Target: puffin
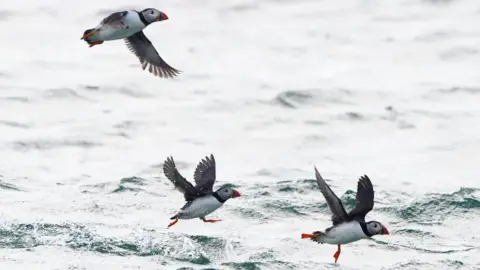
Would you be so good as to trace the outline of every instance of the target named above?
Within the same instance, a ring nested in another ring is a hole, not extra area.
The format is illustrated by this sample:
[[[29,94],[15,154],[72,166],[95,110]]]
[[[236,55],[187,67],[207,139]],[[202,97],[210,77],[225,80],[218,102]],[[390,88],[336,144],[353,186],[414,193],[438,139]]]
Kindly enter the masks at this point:
[[[389,235],[387,228],[378,221],[365,221],[366,214],[372,210],[374,205],[374,192],[372,183],[367,175],[361,176],[358,181],[357,185],[356,204],[354,209],[347,213],[341,201],[329,187],[315,167],[315,174],[318,185],[332,213],[331,218],[333,225],[324,231],[316,231],[310,234],[304,233],[301,236],[302,239],[310,239],[318,243],[325,243],[339,246],[334,256],[336,264],[341,252],[341,245],[351,243],[363,239],[367,239],[375,235]]]
[[[134,10],[127,10],[113,13],[106,17],[94,28],[85,30],[81,40],[83,40],[91,47],[101,44],[105,41],[124,39],[127,47],[140,61],[143,71],[148,67],[148,71],[154,75],[163,78],[173,78],[182,72],[168,65],[160,56],[151,42],[145,35],[142,30],[152,23],[169,19],[165,13],[153,8],[148,8],[139,12]]]
[[[226,201],[230,199],[240,197],[240,193],[236,190],[225,186],[213,191],[213,186],[216,179],[216,165],[214,156],[211,153],[210,157],[207,156],[198,163],[194,173],[195,186],[185,179],[178,171],[172,156],[168,157],[164,163],[163,170],[165,175],[174,185],[176,189],[183,193],[186,204],[171,218],[172,222],[166,227],[169,228],[177,223],[179,219],[187,219],[200,218],[203,222],[214,223],[222,220],[206,219],[206,216],[223,206]]]

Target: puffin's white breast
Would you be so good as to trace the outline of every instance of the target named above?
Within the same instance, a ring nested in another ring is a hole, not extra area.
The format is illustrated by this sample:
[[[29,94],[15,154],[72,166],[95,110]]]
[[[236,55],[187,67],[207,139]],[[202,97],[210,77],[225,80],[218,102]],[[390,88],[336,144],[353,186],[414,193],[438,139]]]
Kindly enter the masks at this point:
[[[211,213],[223,205],[223,203],[219,202],[216,198],[210,195],[211,196],[206,196],[195,199],[189,206],[189,207],[183,210],[180,215],[180,218],[191,219],[189,218],[194,218],[203,217]]]
[[[327,232],[324,233],[326,237],[321,239],[323,242],[331,244],[345,244],[368,238],[364,233],[361,227],[359,222],[355,221],[351,221],[351,222],[339,224],[331,229]]]

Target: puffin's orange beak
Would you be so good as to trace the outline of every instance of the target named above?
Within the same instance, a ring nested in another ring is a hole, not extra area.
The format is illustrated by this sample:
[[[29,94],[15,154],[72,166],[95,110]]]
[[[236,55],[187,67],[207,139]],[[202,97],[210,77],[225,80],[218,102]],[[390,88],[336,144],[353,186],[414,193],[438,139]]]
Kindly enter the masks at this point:
[[[233,190],[233,193],[232,198],[240,197],[241,196],[239,192],[237,190]]]
[[[161,11],[159,16],[157,16],[156,21],[168,20],[169,19],[167,15],[164,13],[162,12]]]
[[[389,235],[389,232],[386,227],[383,226],[382,231],[382,235]]]

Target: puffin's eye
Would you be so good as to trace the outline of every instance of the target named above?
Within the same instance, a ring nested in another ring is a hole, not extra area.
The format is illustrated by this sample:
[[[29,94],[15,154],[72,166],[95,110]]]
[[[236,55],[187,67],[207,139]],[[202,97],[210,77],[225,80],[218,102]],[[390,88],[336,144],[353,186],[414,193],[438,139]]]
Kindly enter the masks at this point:
[[[228,192],[226,189],[225,192]]]
[[[378,227],[377,226],[377,224],[373,225],[374,228]]]
[[[154,14],[154,11],[152,9],[151,14]]]

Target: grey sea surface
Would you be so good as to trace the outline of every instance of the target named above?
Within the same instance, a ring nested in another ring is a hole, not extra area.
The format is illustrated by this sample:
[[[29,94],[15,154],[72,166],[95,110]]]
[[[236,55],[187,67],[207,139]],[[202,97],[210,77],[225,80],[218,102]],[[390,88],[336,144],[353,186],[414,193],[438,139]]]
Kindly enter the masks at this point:
[[[273,0],[91,1],[3,1],[0,7],[0,149],[0,270],[184,269],[480,269],[480,170],[480,0],[343,0]],[[337,265],[334,261],[335,246],[300,239],[300,235],[330,227],[330,213],[313,177],[315,165],[348,209],[354,208],[357,179],[367,173],[375,186],[375,206],[366,219],[381,221],[391,234],[344,245]],[[160,79],[141,69],[140,63],[121,40],[89,48],[79,37],[111,12],[132,8],[140,10],[155,6],[171,19],[151,25],[144,31],[166,62],[184,73],[172,80]],[[228,202],[210,217],[224,220],[214,224],[185,219],[167,230],[169,219],[184,204],[183,197],[163,175],[162,162],[172,154],[182,174],[191,181],[198,161],[213,152],[217,162],[217,187],[229,184],[243,195]]]

